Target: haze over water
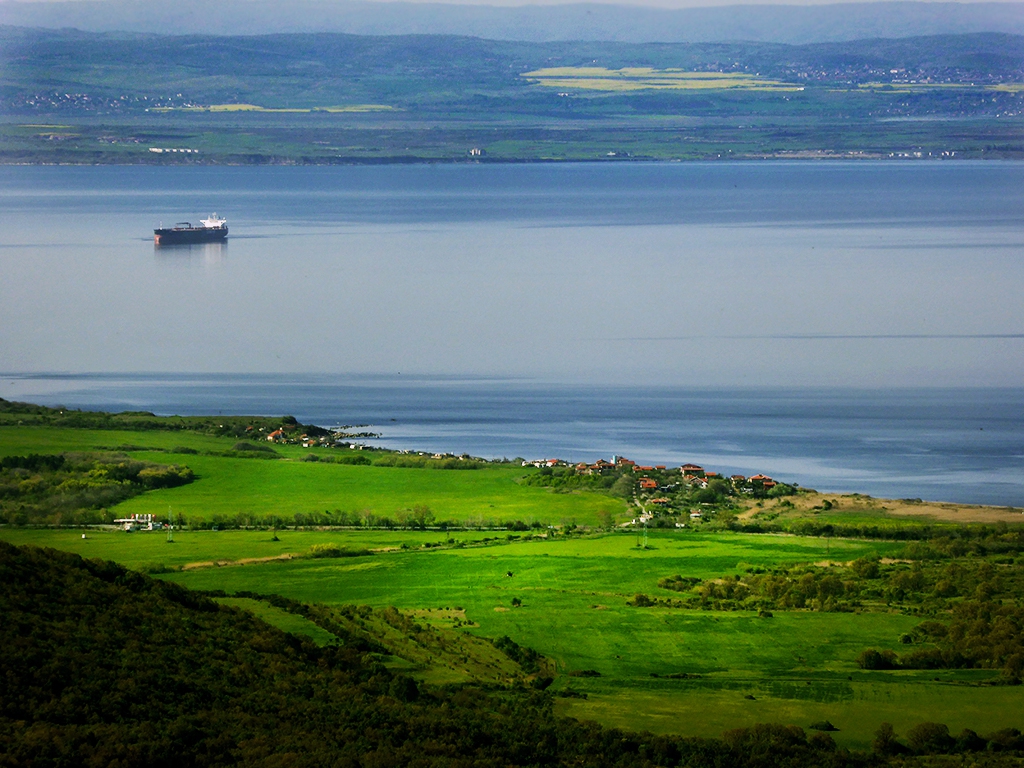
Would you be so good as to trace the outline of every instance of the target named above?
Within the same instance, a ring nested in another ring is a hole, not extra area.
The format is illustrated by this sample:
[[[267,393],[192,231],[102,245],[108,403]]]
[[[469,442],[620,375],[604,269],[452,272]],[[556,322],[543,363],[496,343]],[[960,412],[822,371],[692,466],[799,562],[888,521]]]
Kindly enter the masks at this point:
[[[632,452],[649,461],[702,460],[725,469],[766,471],[809,485],[869,492],[883,478],[892,495],[1023,504],[1024,448],[1020,384],[1024,379],[1024,168],[1016,164],[896,163],[345,167],[339,168],[0,168],[0,372],[186,372],[282,374],[288,386],[271,387],[261,378],[245,391],[283,398],[279,408],[263,399],[264,411],[335,421],[396,422],[387,442],[493,455]],[[160,412],[233,411],[248,378],[210,393],[167,377],[128,392],[119,376],[54,386],[51,379],[4,378],[0,397],[79,404],[126,402]],[[155,250],[151,229],[214,212],[228,218],[228,245]],[[386,374],[384,378],[333,389],[303,413],[301,390],[319,374]],[[484,419],[462,384],[450,376],[483,376]],[[443,377],[421,386],[397,386],[411,374]],[[940,386],[925,396],[894,390]]]

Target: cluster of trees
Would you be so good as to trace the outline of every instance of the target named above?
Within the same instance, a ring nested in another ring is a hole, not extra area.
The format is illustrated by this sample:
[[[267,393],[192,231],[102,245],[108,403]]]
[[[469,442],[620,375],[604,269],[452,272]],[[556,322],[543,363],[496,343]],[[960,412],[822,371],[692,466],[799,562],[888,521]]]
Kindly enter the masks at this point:
[[[519,519],[481,518],[469,520],[459,520],[440,518],[429,506],[421,504],[384,514],[369,509],[357,510],[333,510],[298,512],[288,516],[276,514],[258,514],[254,512],[240,512],[232,514],[215,513],[209,516],[176,514],[176,522],[194,529],[261,529],[268,530],[294,528],[298,529],[307,528],[341,527],[345,528],[432,529],[443,531],[466,529],[495,529],[522,532],[543,528],[543,524],[537,521],[525,522]],[[108,519],[100,515],[94,522],[104,522]],[[565,532],[573,533],[575,529]]]
[[[876,557],[859,558],[846,565],[821,566],[805,565],[769,569],[751,568],[746,573],[705,580],[677,575],[661,579],[657,586],[686,595],[682,600],[687,607],[722,609],[813,609],[827,611],[900,607],[913,609],[916,613],[935,614],[953,610],[966,600],[984,602],[1003,599],[1017,601],[1024,592],[1024,568],[1012,557],[913,560],[905,556],[923,553],[933,554],[936,549],[911,545],[906,548],[898,561],[884,563]],[[1017,534],[1008,534],[996,539],[1005,544]]]
[[[855,567],[848,569],[806,566],[774,569],[770,572],[729,575],[715,579],[703,580],[676,575],[659,580],[658,587],[686,594],[685,604],[690,607],[714,608],[720,610],[741,609],[756,610],[779,609],[814,609],[824,611],[848,610],[851,605],[860,605],[859,598],[862,586]],[[874,578],[878,578],[878,561],[867,561],[868,566],[875,569]],[[893,578],[900,578],[902,574],[894,574]]]
[[[965,601],[954,606],[949,624],[934,620],[922,622],[910,633],[901,637],[901,642],[909,645],[923,643],[928,647],[914,649],[898,655],[892,650],[865,649],[856,659],[860,667],[866,669],[947,669],[980,668],[1000,670],[1004,683],[1019,684],[1024,673],[1024,607],[977,601]]]
[[[425,456],[398,454],[388,454],[371,462],[375,466],[456,470],[474,470],[488,467],[488,462],[483,460],[470,457],[446,457],[442,459],[436,459]]]
[[[109,522],[114,518],[107,508],[150,489],[174,487],[193,482],[194,474],[187,466],[159,464],[134,460],[123,454],[99,453],[66,453],[55,455],[9,456],[0,461],[0,522],[12,524],[89,524]]]
[[[370,556],[372,552],[366,549],[351,549],[342,547],[336,543],[332,542],[314,544],[310,548],[310,557],[315,558],[332,558],[351,557]]]
[[[0,398],[0,425],[7,424],[77,428],[146,431],[186,431],[219,436],[252,437],[268,434],[279,428],[298,434],[304,433],[311,436],[328,436],[330,432],[318,426],[301,424],[292,416],[277,417],[233,416],[157,416],[150,412],[128,412],[114,413],[77,410],[10,401]]]
[[[730,520],[726,527],[733,531],[747,533],[789,533],[802,536],[858,538],[898,541],[928,541],[933,550],[932,559],[950,556],[960,556],[971,553],[983,555],[993,552],[1021,551],[1020,542],[1024,534],[1020,529],[1013,530],[1004,522],[988,525],[958,526],[947,525],[908,524],[893,520],[877,523],[838,523],[834,521],[806,519],[784,520],[755,519],[751,520]],[[925,549],[918,560],[927,557]]]
[[[638,595],[629,603],[636,606],[660,605],[718,610],[776,610],[809,609],[821,611],[888,610],[895,606],[909,613],[930,617],[898,640],[909,648],[899,654],[889,649],[865,649],[856,661],[864,669],[936,669],[979,668],[1001,670],[1002,682],[1017,684],[1024,676],[1024,558],[1011,556],[1024,549],[1024,534],[1019,531],[972,533],[968,529],[963,535],[907,544],[900,561],[884,563],[877,558],[861,558],[843,566],[822,567],[809,565],[767,570],[750,568],[747,573],[706,580],[678,575],[660,579],[658,587],[682,594],[680,598],[669,600]]]
[[[524,669],[527,673],[534,673],[540,670],[541,655],[533,649],[518,644],[507,636],[501,636],[493,641],[494,646]]]
[[[957,754],[965,755],[982,752],[995,753],[1018,752],[1024,749],[1024,735],[1016,728],[1001,729],[983,737],[971,729],[964,729],[955,737],[950,733],[947,725],[933,722],[923,722],[909,729],[903,743],[890,723],[882,723],[876,732],[872,747],[877,756],[895,756]]]
[[[315,452],[310,452],[303,457],[302,461],[313,462],[319,462],[348,465],[364,466],[368,466],[374,463],[368,456],[361,453],[347,454],[336,456],[325,456]]]
[[[557,467],[542,467],[537,471],[524,476],[521,480],[522,484],[531,486],[551,488],[556,491],[567,492],[578,490],[607,491],[621,498],[631,498],[635,485],[634,479],[622,470],[605,474],[578,474],[574,467],[559,466]]]

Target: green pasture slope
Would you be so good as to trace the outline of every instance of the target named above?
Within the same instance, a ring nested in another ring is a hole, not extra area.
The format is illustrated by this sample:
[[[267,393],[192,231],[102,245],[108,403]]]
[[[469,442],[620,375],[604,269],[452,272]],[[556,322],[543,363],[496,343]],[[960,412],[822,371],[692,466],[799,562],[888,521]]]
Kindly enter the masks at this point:
[[[143,511],[165,516],[169,507],[196,523],[250,514],[256,524],[266,518],[337,509],[385,514],[427,504],[439,518],[473,523],[516,519],[543,523],[541,530],[525,532],[351,529],[339,530],[176,530],[172,544],[160,533],[70,529],[0,527],[0,538],[14,543],[48,546],[125,564],[196,589],[275,594],[305,602],[391,606],[408,611],[435,610],[418,620],[442,622],[438,608],[463,609],[469,623],[451,629],[494,639],[504,635],[549,657],[558,673],[553,685],[559,713],[625,728],[675,734],[717,736],[724,730],[758,722],[792,723],[805,727],[826,719],[840,729],[832,734],[840,745],[867,749],[880,722],[890,721],[901,735],[925,720],[945,723],[954,734],[967,727],[984,733],[1024,724],[1024,686],[982,685],[996,677],[995,670],[863,670],[855,660],[866,647],[901,652],[900,637],[922,622],[911,610],[836,613],[777,609],[770,618],[752,612],[630,606],[637,592],[668,600],[679,594],[658,588],[658,580],[675,574],[706,579],[744,573],[749,569],[828,561],[847,562],[866,556],[899,557],[904,543],[833,538],[655,530],[645,551],[632,533],[572,535],[546,527],[570,520],[582,525],[600,520],[600,512],[625,513],[625,502],[597,493],[558,494],[514,482],[525,470],[502,464],[468,471],[359,466],[303,461],[310,451],[292,446],[275,447],[281,458],[266,460],[223,455],[237,439],[193,432],[103,430],[7,425],[0,428],[0,456],[119,449],[140,460],[188,465],[197,476],[190,485],[144,492],[110,510],[117,515]],[[282,628],[327,644],[333,639],[309,622],[256,601],[234,601]],[[317,559],[305,557],[317,543],[373,554]],[[324,449],[323,457],[343,455]]]
[[[552,658],[559,675],[553,688],[584,693],[588,698],[558,698],[561,713],[634,730],[715,736],[727,729],[759,722],[812,723],[827,719],[841,730],[832,734],[841,745],[867,749],[880,721],[892,722],[900,733],[925,720],[946,723],[954,733],[967,727],[984,732],[1020,725],[1024,694],[1022,687],[976,685],[994,675],[989,671],[865,671],[854,659],[866,646],[899,650],[898,638],[921,620],[901,613],[832,613],[778,610],[771,619],[750,612],[696,611],[660,607],[638,608],[626,604],[638,591],[661,598],[673,595],[656,587],[659,577],[677,573],[704,578],[738,573],[750,567],[816,562],[826,558],[847,561],[870,554],[894,555],[902,545],[896,543],[723,533],[653,532],[648,550],[638,549],[633,535],[622,534],[505,541],[478,542],[487,532],[453,534],[462,546],[422,548],[441,541],[438,532],[284,531],[274,543],[270,531],[182,532],[169,545],[162,534],[89,533],[84,541],[78,531],[7,529],[0,536],[14,543],[46,545],[142,566],[198,560],[237,559],[305,551],[316,542],[377,549],[373,555],[332,559],[301,559],[178,571],[161,576],[193,588],[272,593],[307,602],[395,606],[403,610],[463,608],[477,635],[494,638],[505,635]],[[281,628],[315,636],[316,630],[293,619],[253,606]],[[570,676],[585,669],[601,676]]]
[[[749,612],[705,612],[663,608],[636,608],[626,604],[637,592],[666,595],[655,587],[661,575],[680,573],[704,578],[739,572],[748,567],[824,560],[825,540],[783,536],[708,535],[660,532],[651,537],[652,550],[639,550],[632,535],[614,534],[591,538],[520,542],[488,547],[393,553],[336,561],[313,560],[172,574],[167,577],[192,588],[273,592],[304,601],[395,606],[401,609],[461,607],[478,627],[471,631],[490,638],[505,635],[550,657],[561,675],[555,686],[587,693],[587,699],[560,698],[562,713],[634,730],[715,736],[727,729],[757,722],[791,722],[802,726],[828,719],[841,730],[833,735],[841,745],[867,748],[880,721],[890,721],[900,733],[923,721],[945,722],[953,731],[1018,726],[1024,697],[1021,687],[973,687],[966,683],[992,677],[992,672],[870,672],[859,669],[854,659],[866,647],[899,649],[898,638],[921,620],[898,614],[837,614],[778,611],[770,620]],[[829,557],[847,561],[870,553],[893,554],[898,545],[832,540]],[[596,670],[601,677],[567,677],[582,670]],[[666,678],[681,673],[701,676],[695,679]],[[513,597],[523,604],[513,609]]]
[[[83,529],[0,528],[0,537],[14,544],[53,548],[76,553],[84,557],[115,561],[135,570],[151,573],[207,565],[235,563],[245,561],[306,556],[314,544],[332,543],[343,549],[380,551],[396,549],[434,547],[446,542],[448,534],[436,531],[399,530],[277,531],[173,531],[173,544],[167,544],[167,533],[142,531],[127,534],[118,530],[88,530],[83,538]],[[454,541],[469,544],[506,535],[500,532],[481,531],[458,531],[450,534]]]

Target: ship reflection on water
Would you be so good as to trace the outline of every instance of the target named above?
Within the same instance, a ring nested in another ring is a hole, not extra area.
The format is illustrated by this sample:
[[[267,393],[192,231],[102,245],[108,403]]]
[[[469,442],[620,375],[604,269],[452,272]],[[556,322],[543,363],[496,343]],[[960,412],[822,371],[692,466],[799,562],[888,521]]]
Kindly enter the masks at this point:
[[[213,242],[192,244],[154,245],[153,250],[154,254],[162,260],[171,261],[187,260],[188,261],[199,260],[209,264],[219,262],[225,259],[228,253],[228,241],[219,242]]]

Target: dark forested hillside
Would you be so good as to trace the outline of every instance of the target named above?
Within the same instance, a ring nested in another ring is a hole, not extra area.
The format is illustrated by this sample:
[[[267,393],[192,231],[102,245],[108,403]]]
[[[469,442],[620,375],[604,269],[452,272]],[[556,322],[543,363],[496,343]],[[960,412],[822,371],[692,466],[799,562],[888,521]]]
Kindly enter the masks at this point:
[[[448,694],[421,691],[409,679],[390,674],[358,644],[321,648],[175,585],[155,581],[115,565],[51,551],[15,548],[0,542],[0,648],[0,765],[197,765],[262,764],[322,766],[436,764],[496,765],[556,762],[560,733],[540,695],[521,691],[505,695],[466,690]]]
[[[370,100],[407,108],[438,101],[449,103],[483,90],[508,96],[531,88],[520,74],[537,68],[557,66],[645,67],[753,73],[804,82],[859,83],[890,78],[890,70],[933,82],[996,83],[1020,81],[1024,75],[1024,36],[988,33],[803,45],[760,43],[696,43],[644,44],[593,42],[524,43],[442,35],[364,36],[341,34],[297,34],[242,37],[178,36],[45,30],[0,27],[0,82],[8,111],[21,111],[52,89],[89,97],[73,106],[99,113],[168,104],[248,102],[268,107],[313,107]]]

